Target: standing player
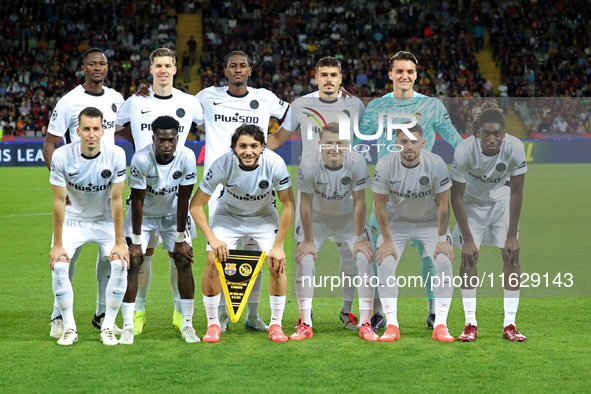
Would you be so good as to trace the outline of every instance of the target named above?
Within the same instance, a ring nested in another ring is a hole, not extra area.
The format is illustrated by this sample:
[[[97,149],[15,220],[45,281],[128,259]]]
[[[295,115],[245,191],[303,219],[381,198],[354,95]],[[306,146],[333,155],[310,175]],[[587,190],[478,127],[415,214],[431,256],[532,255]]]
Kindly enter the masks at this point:
[[[477,266],[479,249],[481,245],[495,246],[501,249],[505,287],[504,292],[504,305],[505,315],[503,337],[511,341],[525,341],[526,337],[515,328],[515,319],[519,301],[519,283],[521,272],[519,257],[518,225],[522,204],[524,179],[527,168],[525,152],[520,140],[506,133],[503,113],[495,103],[486,102],[481,105],[482,111],[472,125],[474,135],[461,142],[455,151],[451,174],[452,182],[451,201],[457,221],[457,225],[453,233],[454,244],[462,249],[462,259],[459,276],[467,277],[467,281],[462,284],[461,294],[465,313],[466,323],[463,333],[457,338],[461,341],[470,342],[477,338],[476,303],[476,289],[472,278],[477,277]],[[509,177],[510,187],[503,187]]]
[[[50,180],[53,191],[53,225],[54,233],[49,262],[52,273],[52,288],[64,323],[64,331],[57,343],[61,345],[71,345],[79,339],[73,312],[73,290],[69,275],[69,256],[73,255],[76,249],[87,243],[98,243],[99,256],[110,264],[110,276],[106,288],[106,308],[101,330],[100,338],[105,345],[114,345],[118,343],[113,331],[115,318],[122,301],[127,283],[127,269],[129,262],[129,254],[123,238],[123,192],[125,184],[126,170],[125,154],[122,148],[100,144],[104,131],[102,126],[103,120],[101,111],[91,106],[80,111],[78,131],[79,141],[59,148],[53,154],[50,171]],[[66,196],[70,197],[71,205],[66,205]]]
[[[221,332],[218,309],[221,292],[221,286],[214,260],[216,255],[222,262],[227,259],[230,249],[235,249],[240,241],[251,239],[256,245],[258,250],[267,251],[267,260],[270,273],[269,290],[271,309],[271,318],[268,337],[275,342],[284,342],[289,339],[282,331],[281,322],[286,300],[286,275],[285,271],[286,259],[283,244],[291,223],[292,194],[290,177],[283,159],[275,153],[265,149],[265,134],[259,126],[246,124],[237,128],[231,139],[231,152],[226,153],[212,164],[191,202],[191,214],[208,243],[208,257],[202,283],[204,304],[208,321],[208,328],[203,340],[207,342],[218,342]],[[220,183],[224,188],[215,210],[210,216],[209,225],[204,212],[204,207]],[[283,207],[280,219],[275,206],[274,188]]]
[[[441,157],[423,149],[425,142],[422,127],[418,124],[408,129],[417,140],[413,140],[400,130],[396,130],[395,142],[403,151],[393,152],[378,161],[373,175],[374,207],[381,234],[377,239],[376,262],[378,270],[380,300],[382,304],[388,326],[380,341],[390,342],[400,338],[399,324],[397,318],[397,306],[398,290],[396,274],[396,268],[408,242],[416,238],[424,245],[422,258],[429,256],[435,263],[436,273],[446,285],[437,287],[435,327],[432,337],[442,342],[453,342],[454,338],[449,335],[446,324],[453,288],[451,287],[452,265],[454,257],[452,244],[448,242],[449,200],[450,176],[446,165]]]
[[[265,141],[267,135],[270,117],[283,119],[288,111],[289,105],[281,100],[274,94],[266,89],[259,89],[246,86],[252,71],[251,61],[247,54],[241,51],[231,51],[226,57],[224,63],[224,73],[228,80],[228,86],[210,87],[202,90],[196,96],[202,106],[205,117],[204,129],[205,133],[205,148],[204,173],[207,173],[213,162],[220,157],[229,152],[231,138],[237,127],[243,124],[253,124],[258,126],[264,131]],[[252,290],[247,303],[247,316],[245,322],[245,329],[267,332],[269,328],[258,314],[258,305],[262,284],[262,272],[258,277]],[[229,327],[229,319],[224,297],[221,297],[219,311],[222,333]],[[212,216],[216,208],[216,203],[222,188],[218,187],[208,204],[209,216]],[[269,139],[269,149],[276,149],[280,144],[273,138]],[[244,249],[253,248],[253,243],[247,240]],[[207,263],[213,266],[214,260]]]
[[[316,73],[315,78],[319,90],[294,100],[289,113],[284,124],[292,133],[283,128],[274,133],[273,137],[281,144],[288,140],[293,133],[299,132],[301,136],[302,148],[301,163],[305,163],[315,158],[318,152],[318,147],[321,125],[333,122],[349,124],[350,128],[349,140],[352,145],[354,138],[354,128],[363,116],[365,108],[361,100],[355,97],[349,97],[345,99],[341,90],[342,75],[341,64],[336,58],[328,56],[320,59],[316,64],[315,69]],[[352,306],[355,293],[355,288],[350,281],[344,281],[342,289],[342,303],[340,318],[347,329],[358,330],[358,319],[352,312]],[[337,246],[340,256],[339,272],[351,278],[355,275],[357,268],[352,252],[347,243],[337,242]],[[301,196],[298,191],[298,199],[296,205],[296,237],[303,236],[303,231],[300,221],[300,206]]]
[[[291,340],[302,340],[313,336],[312,325],[312,302],[314,291],[313,281],[317,252],[328,237],[345,245],[351,250],[357,261],[357,275],[367,281],[373,275],[373,251],[369,236],[369,229],[366,216],[365,189],[369,184],[369,174],[365,160],[359,153],[346,151],[351,139],[341,139],[339,135],[339,124],[329,123],[328,128],[320,131],[319,152],[312,158],[304,161],[300,164],[297,183],[298,188],[301,193],[301,231],[296,234],[296,238],[299,243],[296,252],[296,259],[298,266],[296,277],[296,291],[300,313],[300,319],[295,333],[290,336]],[[365,283],[359,287],[359,306],[361,323],[360,336],[367,340],[377,340],[378,336],[373,331],[369,323],[371,316],[374,290]]]
[[[54,109],[49,124],[43,146],[43,154],[47,167],[50,168],[53,154],[62,140],[67,144],[81,140],[77,132],[79,114],[85,107],[95,107],[103,113],[103,120],[104,136],[101,140],[103,144],[113,146],[115,142],[115,121],[118,111],[124,100],[122,95],[114,90],[104,86],[104,81],[107,76],[108,68],[107,56],[100,48],[93,48],[86,51],[82,56],[82,64],[81,68],[85,75],[85,82],[72,90],[61,98]],[[108,281],[111,268],[104,256],[98,255],[97,260],[96,272],[97,278],[97,306],[92,321],[93,326],[100,330],[105,313],[105,291]],[[60,338],[63,332],[63,320],[55,301],[52,315],[50,337]],[[77,249],[70,258],[69,275],[71,281],[74,275],[76,261],[80,253],[80,249]],[[121,331],[115,326],[115,330],[118,335]],[[69,204],[67,196],[66,203]]]
[[[154,80],[153,86],[149,90],[149,96],[142,96],[134,95],[127,99],[119,111],[116,122],[119,129],[126,125],[131,127],[124,135],[126,139],[133,143],[136,152],[152,144],[152,135],[151,124],[159,116],[170,115],[179,122],[178,135],[178,144],[183,147],[193,123],[198,124],[203,123],[203,113],[200,105],[194,96],[185,93],[173,87],[174,79],[177,70],[175,54],[168,48],[160,48],[153,51],[150,56],[151,61],[150,72]],[[159,237],[151,237],[148,241],[147,247],[138,277],[138,290],[135,305],[135,312],[134,321],[135,335],[141,334],[146,322],[145,309],[145,304],[151,278],[151,262],[155,248],[159,243]],[[179,294],[176,265],[172,256],[169,260],[170,280],[175,310],[173,314],[173,325],[180,330],[182,326],[181,298]]]
[[[413,89],[417,77],[418,67],[418,59],[410,52],[400,51],[390,58],[388,62],[388,75],[393,83],[393,92],[372,101],[368,104],[365,114],[360,124],[360,132],[367,135],[376,133],[381,134],[376,143],[381,147],[378,152],[378,160],[389,152],[388,148],[393,145],[392,137],[387,135],[386,130],[378,130],[379,120],[389,113],[402,113],[414,115],[424,131],[424,137],[425,143],[424,150],[431,151],[436,138],[437,131],[451,146],[456,147],[462,139],[452,124],[446,109],[440,100],[422,95]],[[422,276],[425,284],[428,301],[428,310],[427,325],[433,329],[435,309],[433,289],[431,287],[429,278],[435,276],[435,268],[430,256],[422,258]],[[370,219],[374,245],[379,235],[374,211]],[[397,123],[408,123],[411,119],[404,116],[386,118]],[[379,314],[372,318],[372,326],[377,329],[383,320]],[[422,244],[414,242],[410,244],[417,247],[421,256],[425,256]]]
[[[122,307],[124,325],[120,343],[125,344],[134,344],[134,328],[133,323],[139,271],[143,258],[142,249],[146,248],[149,239],[160,236],[164,247],[175,264],[178,272],[178,287],[180,294],[180,304],[183,317],[181,332],[184,340],[189,343],[199,342],[192,325],[194,305],[194,282],[191,266],[193,254],[191,246],[192,240],[190,229],[187,225],[189,201],[196,179],[196,159],[194,153],[188,147],[180,146],[177,150],[179,122],[170,116],[161,116],[152,122],[153,143],[137,152],[133,156],[130,169],[131,205],[131,228],[126,231],[131,237],[132,241],[129,247],[131,262],[129,272],[128,286]]]

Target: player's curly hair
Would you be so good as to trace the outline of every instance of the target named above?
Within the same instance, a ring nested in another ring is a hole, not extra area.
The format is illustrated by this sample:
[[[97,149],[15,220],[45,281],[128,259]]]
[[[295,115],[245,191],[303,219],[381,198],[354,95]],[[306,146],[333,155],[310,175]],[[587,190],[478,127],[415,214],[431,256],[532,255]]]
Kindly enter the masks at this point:
[[[231,138],[231,147],[232,151],[236,151],[235,150],[239,137],[244,135],[251,136],[265,148],[266,147],[265,136],[264,132],[260,126],[252,124],[243,124],[237,128]]]
[[[399,51],[389,59],[387,65],[389,73],[392,69],[395,61],[398,60],[406,61],[410,61],[415,64],[415,67],[418,72],[418,70],[419,62],[413,53],[406,51]]]
[[[502,109],[495,103],[491,101],[484,101],[480,107],[482,112],[476,115],[470,126],[472,132],[475,137],[478,137],[478,132],[481,124],[488,123],[497,123],[501,125],[502,129],[505,129],[505,121]]]
[[[249,56],[244,52],[240,50],[234,50],[227,54],[227,55],[224,60],[224,68],[227,69],[229,65],[231,58],[236,55],[239,55],[244,57],[246,61],[249,68],[252,66],[252,62]]]
[[[318,73],[320,68],[323,67],[339,68],[339,73],[341,73],[341,64],[339,60],[334,57],[330,56],[327,56],[322,58],[316,63],[315,68],[316,73]]]
[[[179,122],[174,118],[170,116],[167,115],[163,116],[159,116],[152,122],[151,127],[152,132],[155,136],[156,130],[168,130],[170,129],[178,131],[180,126]]]

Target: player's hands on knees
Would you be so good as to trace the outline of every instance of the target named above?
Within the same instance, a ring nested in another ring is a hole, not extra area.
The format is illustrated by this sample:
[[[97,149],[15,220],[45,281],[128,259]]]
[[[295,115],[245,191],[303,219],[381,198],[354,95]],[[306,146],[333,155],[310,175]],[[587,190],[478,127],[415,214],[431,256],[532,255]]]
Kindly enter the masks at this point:
[[[193,259],[194,253],[193,255],[193,251],[192,247],[186,242],[184,241],[180,243],[176,242],[175,243],[173,250],[173,254],[181,254],[193,263],[194,263]]]
[[[117,259],[121,260],[122,266],[124,269],[128,269],[130,265],[130,254],[127,246],[125,243],[115,244],[109,256],[109,261],[113,261]]]
[[[209,244],[213,251],[215,256],[217,256],[221,262],[225,262],[228,258],[229,254],[229,250],[227,245],[225,242],[221,241],[216,238],[215,238],[210,241],[208,240]]]
[[[61,246],[56,246],[54,245],[51,249],[49,253],[49,265],[51,270],[53,270],[55,263],[59,261],[60,259],[65,258],[66,263],[70,263],[70,259],[65,249]]]
[[[437,243],[434,256],[434,260],[437,258],[438,254],[442,253],[443,254],[449,258],[452,264],[454,263],[454,252],[453,247],[450,243],[446,241],[441,241],[443,242],[437,242]]]
[[[144,256],[141,245],[132,244],[129,246],[129,250],[130,260],[138,258],[142,258],[141,259],[142,264],[144,260]]]
[[[315,262],[317,258],[317,251],[314,242],[307,241],[303,241],[298,246],[297,245],[295,258],[297,263],[299,264],[304,256],[308,254],[312,254]]]
[[[373,260],[373,249],[371,243],[367,240],[363,240],[361,241],[355,241],[353,251],[352,250],[353,254],[355,260],[357,260],[357,253],[361,252],[362,253],[367,257],[370,262]]]
[[[519,263],[519,259],[520,245],[518,239],[515,237],[507,238],[505,246],[501,253],[505,254],[504,259],[514,266],[517,266]]]
[[[148,97],[150,94],[150,90],[149,92],[150,85],[144,84],[140,84],[135,94],[138,96],[143,97]]]
[[[398,259],[394,245],[392,241],[388,241],[390,242],[385,242],[377,249],[376,254],[376,264],[379,266],[385,258],[391,255],[393,256],[395,260],[399,260]]]
[[[286,256],[284,251],[282,247],[278,246],[274,246],[267,255],[268,264],[270,269],[274,271],[279,275],[283,274],[285,271],[286,260]]]
[[[478,249],[473,241],[464,241],[462,248],[462,266],[465,268],[470,268],[476,265],[478,258],[479,253]]]

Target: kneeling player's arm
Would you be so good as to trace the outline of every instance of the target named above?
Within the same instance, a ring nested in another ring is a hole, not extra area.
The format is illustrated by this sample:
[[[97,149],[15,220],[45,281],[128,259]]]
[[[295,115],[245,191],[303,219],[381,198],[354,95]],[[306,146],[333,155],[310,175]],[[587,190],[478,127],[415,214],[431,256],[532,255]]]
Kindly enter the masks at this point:
[[[305,241],[312,242],[314,241],[313,230],[313,194],[301,192],[301,199],[300,212],[302,228],[304,232]]]
[[[189,185],[180,185],[178,190],[177,213],[177,232],[184,232],[186,228],[189,206],[190,197],[193,189],[193,184]]]
[[[207,194],[200,187],[193,197],[191,201],[190,208],[190,212],[197,226],[208,242],[211,239],[215,238],[215,237],[209,225],[204,211],[204,207],[210,199],[211,195]]]
[[[386,195],[374,192],[374,208],[375,214],[379,229],[383,237],[384,242],[392,242],[392,236],[389,225],[388,217],[386,209],[386,204],[388,200],[388,195]]]
[[[123,180],[122,182],[111,184],[110,198],[111,213],[115,229],[115,239],[116,243],[120,244],[124,243],[123,226],[124,219],[123,208],[123,194],[125,186],[125,182]]]
[[[518,226],[522,205],[523,197],[523,193],[524,181],[525,173],[517,176],[511,176],[510,181],[510,206],[509,227],[507,237],[509,238],[513,238],[517,236]]]
[[[143,206],[146,193],[146,189],[141,189],[131,188],[131,198],[132,220],[132,228],[133,234],[137,235],[141,235],[141,226],[143,219]]]
[[[466,184],[452,180],[451,195],[451,203],[453,208],[457,223],[460,228],[460,231],[464,240],[471,242],[473,241],[471,232],[468,224],[467,215],[466,209],[464,204],[463,197],[466,188]]]
[[[282,247],[285,239],[289,230],[291,224],[292,210],[292,191],[291,187],[277,192],[278,197],[282,205],[282,210],[279,223],[279,227],[274,246],[278,246]]]
[[[352,193],[354,205],[355,234],[357,236],[363,235],[365,227],[365,223],[367,219],[366,214],[365,189],[361,189],[363,190],[353,191]]]
[[[446,236],[449,224],[449,189],[448,189],[440,193],[435,194],[436,201],[438,205],[438,236]]]
[[[66,201],[67,191],[66,187],[52,185],[53,196],[53,218],[54,246],[62,246],[62,234],[65,212]]]

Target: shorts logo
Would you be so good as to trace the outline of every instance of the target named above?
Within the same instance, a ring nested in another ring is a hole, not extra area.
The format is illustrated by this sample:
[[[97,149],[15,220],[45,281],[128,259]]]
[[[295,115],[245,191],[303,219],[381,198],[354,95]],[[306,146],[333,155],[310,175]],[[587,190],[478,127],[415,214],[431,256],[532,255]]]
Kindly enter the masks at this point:
[[[352,180],[350,177],[347,176],[341,179],[341,184],[346,186],[350,184]]]
[[[228,275],[233,275],[237,272],[236,268],[236,264],[231,263],[227,263],[225,266],[224,272]]]
[[[378,229],[374,226],[371,226],[371,232],[374,236],[375,235],[378,233]]]
[[[267,189],[269,186],[269,182],[267,180],[263,180],[259,182],[259,187],[262,189]]]
[[[417,120],[417,121],[421,121],[422,119],[422,113],[420,112],[415,112],[414,114]]]
[[[252,272],[252,267],[248,264],[242,264],[240,267],[240,274],[244,276],[249,276]],[[235,267],[235,264],[234,265]]]
[[[130,169],[130,175],[136,177],[140,176],[139,175],[139,171],[136,166],[131,166]]]
[[[117,107],[115,103],[113,103],[111,107],[112,111],[115,113],[117,113]]]
[[[205,180],[208,181],[212,179],[213,175],[213,173],[211,169],[209,169],[205,177]]]
[[[101,177],[106,179],[110,177],[111,177],[112,173],[110,170],[106,169],[101,172]]]
[[[178,108],[176,111],[176,113],[177,117],[182,118],[185,116],[185,110],[182,108]]]
[[[259,102],[257,100],[254,100],[250,101],[250,108],[253,109],[257,109],[259,106]]]
[[[172,176],[173,178],[173,179],[177,180],[178,179],[182,176],[182,172],[180,171],[175,171]]]
[[[505,171],[507,167],[506,166],[504,163],[500,163],[496,165],[496,170],[500,172],[501,172]]]
[[[429,178],[427,176],[423,176],[419,178],[419,181],[420,185],[424,185],[423,186],[428,184],[429,182]]]

